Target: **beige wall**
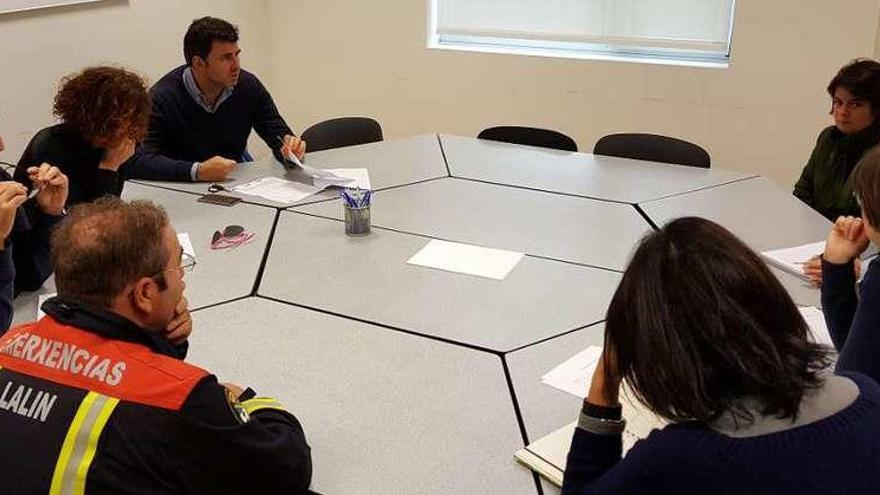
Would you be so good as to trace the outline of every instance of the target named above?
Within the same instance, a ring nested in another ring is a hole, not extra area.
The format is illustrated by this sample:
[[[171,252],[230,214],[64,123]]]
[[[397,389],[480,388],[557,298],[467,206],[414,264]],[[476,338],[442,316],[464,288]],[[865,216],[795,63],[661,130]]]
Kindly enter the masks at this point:
[[[0,16],[0,132],[6,138],[8,150],[0,159],[15,161],[33,131],[52,122],[51,101],[59,77],[88,64],[111,62],[133,67],[153,81],[181,61],[181,36],[192,17],[211,14],[227,18],[242,27],[243,66],[257,73],[270,89],[289,123],[297,130],[324,118],[359,114],[377,116],[389,138],[436,131],[474,136],[482,127],[501,123],[546,126],[570,133],[587,152],[599,137],[609,132],[640,131],[674,135],[703,144],[711,152],[715,166],[762,173],[788,186],[796,177],[821,127],[828,123],[826,83],[837,68],[851,58],[880,52],[877,34],[880,0],[843,0],[831,8],[822,2],[741,0],[737,4],[731,68],[724,70],[428,50],[425,46],[427,0],[379,0],[375,2],[262,0],[107,0],[98,4]]]
[[[879,0],[844,0],[831,5],[825,2],[794,0],[739,0],[737,6],[731,68],[726,70],[590,61],[573,61],[531,57],[429,50],[425,48],[427,0],[380,0],[372,3],[341,0],[298,2],[268,0],[275,49],[273,81],[275,98],[296,129],[325,118],[353,114],[376,115],[390,137],[437,131],[474,136],[482,127],[500,123],[535,125],[559,129],[573,136],[583,151],[590,151],[596,140],[606,133],[628,131],[656,132],[682,137],[702,144],[711,152],[715,166],[762,173],[787,186],[796,178],[821,127],[827,124],[828,98],[823,89],[834,72],[851,57],[874,55],[880,9]]]
[[[183,62],[182,38],[190,20],[203,15],[215,15],[235,20],[242,29],[242,44],[251,67],[269,73],[268,63],[271,52],[265,28],[267,9],[263,0],[107,0],[94,4],[41,10],[0,16],[0,133],[6,142],[7,151],[0,155],[0,160],[15,162],[35,131],[54,122],[51,112],[52,100],[60,77],[88,65],[107,63],[122,65],[135,70],[153,82],[169,70]]]

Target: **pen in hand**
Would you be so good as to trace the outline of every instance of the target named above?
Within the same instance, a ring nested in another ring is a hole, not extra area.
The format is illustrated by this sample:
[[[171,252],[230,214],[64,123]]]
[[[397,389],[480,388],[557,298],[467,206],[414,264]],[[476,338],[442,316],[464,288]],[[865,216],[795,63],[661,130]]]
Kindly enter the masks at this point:
[[[286,154],[283,152],[283,148],[285,143],[283,136],[279,135],[277,137],[279,141],[282,146],[282,154],[287,161],[291,162],[301,168],[304,167],[302,163],[298,158],[292,151]]]

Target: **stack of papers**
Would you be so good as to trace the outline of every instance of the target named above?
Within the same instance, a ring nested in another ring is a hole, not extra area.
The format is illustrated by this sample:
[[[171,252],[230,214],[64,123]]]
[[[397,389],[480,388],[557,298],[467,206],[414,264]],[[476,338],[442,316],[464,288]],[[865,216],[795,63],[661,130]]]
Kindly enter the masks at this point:
[[[522,258],[524,254],[504,250],[494,249],[438,240],[432,240],[406,262],[409,264],[479,276],[499,280],[503,280]]]
[[[303,165],[296,168],[305,174],[304,180],[311,180],[312,186],[306,183],[275,177],[266,177],[231,187],[231,190],[242,194],[261,197],[276,202],[284,204],[292,204],[320,192],[329,187],[345,187],[367,189],[372,189],[367,168],[335,169],[320,169]]]
[[[809,279],[804,275],[802,264],[814,256],[821,255],[824,251],[825,241],[819,241],[813,243],[787,248],[762,252],[762,256],[775,266],[790,273],[806,280]]]
[[[275,177],[266,177],[232,187],[231,190],[246,195],[262,197],[269,200],[284,204],[291,204],[317,193],[323,189],[317,187],[297,182]]]

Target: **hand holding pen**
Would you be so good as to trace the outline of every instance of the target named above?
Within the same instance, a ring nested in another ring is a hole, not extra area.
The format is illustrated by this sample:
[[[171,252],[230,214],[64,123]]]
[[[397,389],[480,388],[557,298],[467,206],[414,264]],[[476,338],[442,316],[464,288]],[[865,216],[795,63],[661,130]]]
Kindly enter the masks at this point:
[[[288,134],[284,136],[278,136],[279,141],[281,144],[280,152],[285,159],[301,167],[306,150],[306,142],[299,137]]]

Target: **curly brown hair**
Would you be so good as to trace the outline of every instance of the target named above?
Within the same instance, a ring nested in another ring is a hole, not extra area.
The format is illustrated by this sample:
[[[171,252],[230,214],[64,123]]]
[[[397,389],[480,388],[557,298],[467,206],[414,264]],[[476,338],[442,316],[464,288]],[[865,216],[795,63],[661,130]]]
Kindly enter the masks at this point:
[[[138,75],[122,68],[107,66],[88,67],[79,73],[70,75],[62,79],[54,101],[54,113],[60,120],[74,129],[87,141],[108,140],[123,136],[130,138],[138,142],[144,139],[148,127],[151,107],[151,101],[145,80]]]

